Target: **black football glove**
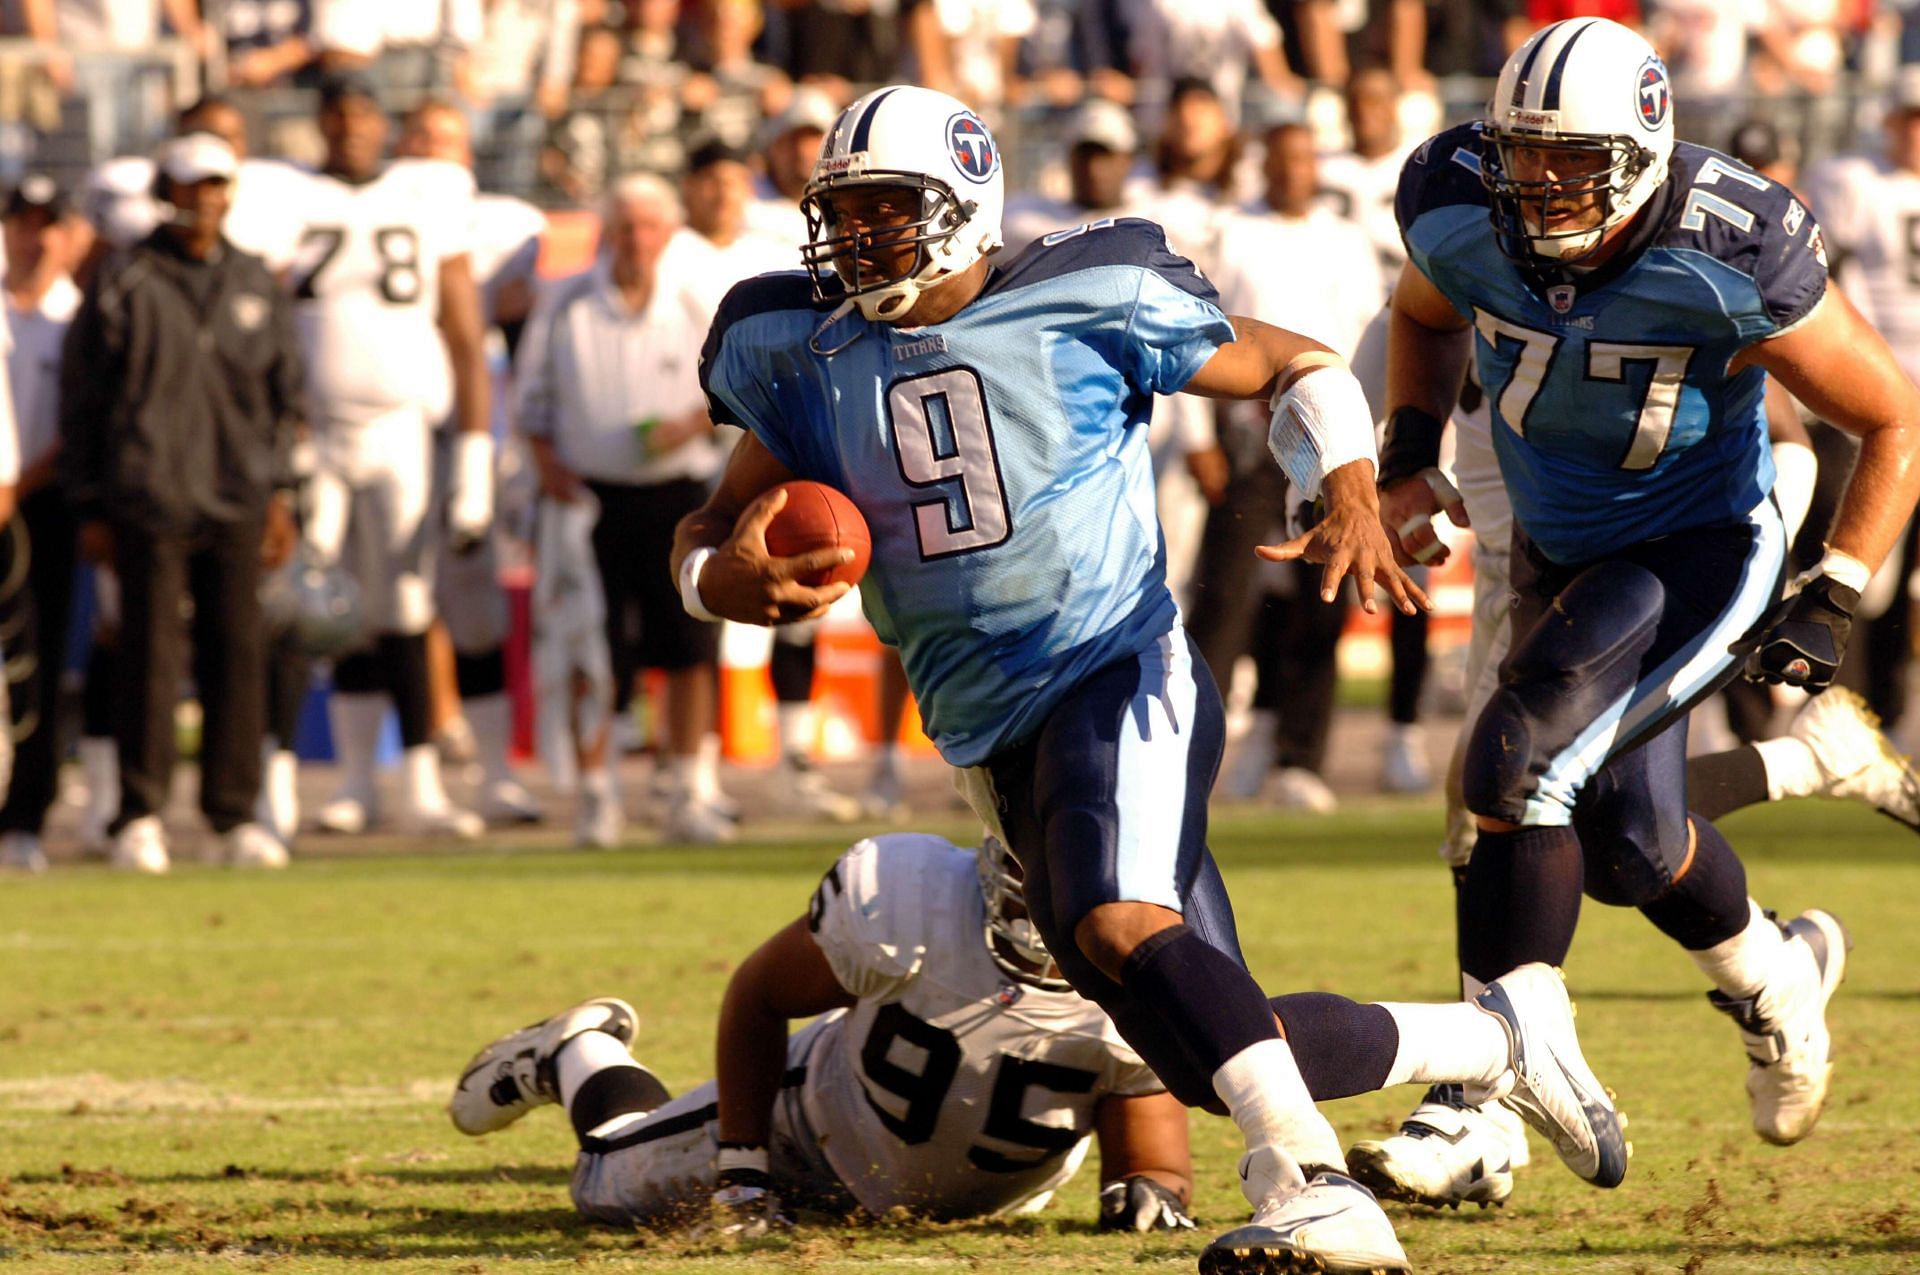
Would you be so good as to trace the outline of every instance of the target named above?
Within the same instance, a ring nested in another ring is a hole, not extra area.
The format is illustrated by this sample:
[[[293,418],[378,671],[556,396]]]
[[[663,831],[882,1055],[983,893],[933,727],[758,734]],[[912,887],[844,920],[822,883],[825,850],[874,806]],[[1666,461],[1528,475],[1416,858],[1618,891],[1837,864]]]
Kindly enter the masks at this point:
[[[1831,685],[1840,663],[1850,634],[1852,614],[1860,599],[1860,592],[1825,575],[1816,575],[1790,600],[1783,615],[1765,631],[1746,662],[1745,674],[1750,680],[1801,687],[1816,692]]]
[[[1195,1223],[1174,1191],[1158,1181],[1144,1176],[1131,1176],[1103,1184],[1099,1196],[1100,1211],[1099,1226],[1101,1230],[1129,1230],[1137,1232],[1160,1230],[1193,1229]]]

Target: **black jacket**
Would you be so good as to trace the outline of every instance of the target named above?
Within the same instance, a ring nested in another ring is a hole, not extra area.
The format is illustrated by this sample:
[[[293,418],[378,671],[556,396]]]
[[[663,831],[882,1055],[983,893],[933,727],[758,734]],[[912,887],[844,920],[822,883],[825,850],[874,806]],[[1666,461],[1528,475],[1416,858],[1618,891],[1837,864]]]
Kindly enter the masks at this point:
[[[196,261],[177,249],[164,229],[102,263],[66,335],[60,376],[61,476],[78,515],[152,532],[187,531],[207,521],[229,523],[259,518],[274,488],[288,482],[288,451],[300,410],[303,374],[287,297],[263,262],[222,242],[208,261]]]

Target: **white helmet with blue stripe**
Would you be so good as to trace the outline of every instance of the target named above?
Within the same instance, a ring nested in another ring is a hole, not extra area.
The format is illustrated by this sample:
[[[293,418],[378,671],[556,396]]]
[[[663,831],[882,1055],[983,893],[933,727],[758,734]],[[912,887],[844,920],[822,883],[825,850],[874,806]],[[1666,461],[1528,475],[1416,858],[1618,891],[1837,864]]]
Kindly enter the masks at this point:
[[[982,118],[956,98],[928,89],[900,84],[873,91],[848,106],[833,123],[801,202],[809,223],[809,242],[801,250],[819,299],[843,297],[852,301],[870,321],[897,321],[906,316],[925,287],[966,269],[1002,245],[1001,223],[1006,195],[1000,151]],[[884,187],[904,189],[912,205],[880,228],[849,223],[843,198],[849,191]],[[869,259],[877,248],[890,257],[908,246],[915,250],[903,267],[881,271]]]
[[[1633,216],[1665,181],[1674,144],[1673,106],[1667,69],[1652,45],[1631,29],[1603,18],[1574,18],[1547,25],[1524,43],[1502,68],[1488,113],[1481,175],[1491,195],[1495,234],[1503,251],[1518,260],[1541,259],[1573,265],[1599,247],[1608,230]],[[1522,161],[1519,151],[1587,152],[1592,159],[1546,176]],[[1566,216],[1565,208],[1592,200],[1601,216]]]

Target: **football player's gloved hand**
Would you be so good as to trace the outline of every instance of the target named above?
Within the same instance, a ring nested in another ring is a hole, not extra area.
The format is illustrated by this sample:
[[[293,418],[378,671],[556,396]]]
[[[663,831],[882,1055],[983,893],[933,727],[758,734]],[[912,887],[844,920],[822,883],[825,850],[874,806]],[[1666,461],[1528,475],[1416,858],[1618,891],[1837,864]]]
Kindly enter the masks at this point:
[[[1098,1224],[1102,1230],[1127,1230],[1136,1231],[1191,1229],[1196,1225],[1175,1191],[1151,1177],[1137,1175],[1104,1183],[1099,1194],[1100,1215]]]
[[[1820,570],[1807,579],[1781,616],[1765,631],[1746,662],[1746,675],[1750,680],[1791,685],[1818,692],[1831,684],[1840,664],[1851,629],[1852,614],[1860,599],[1860,590]]]
[[[723,1145],[720,1154],[716,1189],[711,1197],[712,1214],[709,1233],[736,1239],[755,1239],[792,1225],[791,1219],[785,1215],[767,1168],[765,1148]]]
[[[466,553],[479,546],[487,536],[493,517],[494,459],[492,438],[488,434],[464,430],[455,433],[452,442],[451,481],[447,515],[450,546],[456,553]]]

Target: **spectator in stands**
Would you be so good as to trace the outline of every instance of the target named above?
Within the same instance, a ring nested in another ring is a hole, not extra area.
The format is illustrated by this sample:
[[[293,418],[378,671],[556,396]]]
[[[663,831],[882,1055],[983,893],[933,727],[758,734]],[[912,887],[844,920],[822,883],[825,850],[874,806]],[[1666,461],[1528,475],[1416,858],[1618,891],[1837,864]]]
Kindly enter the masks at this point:
[[[1098,96],[1122,103],[1132,103],[1134,94],[1121,8],[1131,0],[1034,0],[1035,24],[1032,33],[1022,42],[1015,85],[1017,101],[1043,103],[1054,108],[1069,109],[1088,96]]]
[[[913,81],[955,96],[991,113],[1016,89],[1020,43],[1034,31],[1037,16],[1031,0],[928,0],[913,7],[906,16],[906,36],[917,70]]]
[[[590,271],[557,288],[530,321],[517,368],[521,427],[529,440],[545,497],[567,503],[589,490],[601,509],[593,540],[606,601],[606,618],[617,694],[628,694],[639,668],[667,671],[667,753],[671,768],[672,804],[665,832],[676,841],[731,841],[732,826],[719,807],[717,776],[701,751],[715,720],[717,625],[695,620],[685,612],[666,566],[676,521],[701,504],[721,461],[697,375],[698,356],[712,313],[707,287],[670,264],[666,249],[683,222],[680,200],[671,185],[651,174],[622,177],[609,192],[604,212],[602,257]],[[611,776],[581,776],[611,791]]]
[[[304,81],[318,60],[319,50],[312,37],[312,0],[225,0],[219,11],[225,45],[227,83],[237,88],[283,87]]]
[[[747,213],[753,197],[753,172],[744,153],[716,139],[697,146],[691,153],[681,186],[686,218],[686,234],[702,252],[693,264],[704,276],[713,295],[714,307],[732,284],[764,272],[797,268],[798,248],[751,229]]]
[[[640,166],[642,125],[633,118],[633,92],[619,82],[621,47],[619,34],[609,28],[595,26],[582,31],[576,63],[574,84],[566,111],[549,126],[539,162],[542,183],[557,201],[585,206],[599,199],[613,175]]]
[[[1334,798],[1321,777],[1334,704],[1335,648],[1347,608],[1345,590],[1333,607],[1318,602],[1316,569],[1260,563],[1252,548],[1285,527],[1286,483],[1266,452],[1267,413],[1230,410],[1222,414],[1221,439],[1229,474],[1223,500],[1216,501],[1207,519],[1189,613],[1189,630],[1219,684],[1229,686],[1239,657],[1254,654],[1258,678],[1253,723],[1225,789],[1230,796],[1256,796],[1276,761],[1283,767],[1279,797],[1283,804],[1314,810],[1330,809]],[[1263,197],[1223,219],[1216,281],[1230,313],[1258,313],[1348,355],[1378,308],[1378,296],[1353,281],[1372,277],[1375,253],[1364,232],[1319,201],[1320,180],[1311,132],[1303,123],[1287,119],[1265,134]]]
[[[459,65],[455,77],[459,94],[468,104],[493,112],[516,113],[530,104],[548,119],[558,117],[566,108],[580,36],[578,0],[483,0],[479,38]]]
[[[1753,44],[1748,83],[1761,94],[1797,92],[1816,98],[1829,92],[1843,67],[1842,0],[1765,0],[1757,6],[1759,13],[1751,29]]]
[[[183,663],[181,603],[192,597],[193,675],[204,711],[200,803],[234,866],[284,866],[281,844],[251,820],[260,782],[265,666],[259,587],[262,565],[279,565],[295,543],[291,514],[275,489],[289,479],[286,451],[303,388],[288,299],[264,264],[226,244],[220,233],[238,163],[226,143],[196,132],[166,143],[157,161],[159,194],[173,213],[147,240],[111,260],[89,286],[65,344],[60,378],[61,472],[81,528],[81,550],[92,561],[114,563],[121,583],[122,623],[117,657],[121,799],[112,853],[116,867],[162,873],[171,862],[161,819],[175,758],[174,713]]]
[[[1523,0],[1427,0],[1423,66],[1434,77],[1469,76],[1491,78],[1532,31]],[[1396,58],[1396,70],[1402,65]]]
[[[61,78],[69,80],[74,96],[84,105],[92,154],[105,155],[145,143],[157,131],[166,110],[166,78],[149,65],[146,73],[135,73],[135,61],[151,57],[163,34],[162,21],[201,58],[209,54],[220,36],[202,21],[196,0],[55,0],[25,6],[28,28],[34,37],[58,45],[62,55],[80,55],[68,63],[63,56]]]
[[[1216,0],[1204,4],[1186,0],[1128,0],[1124,13],[1130,36],[1128,47],[1143,103],[1167,100],[1170,120],[1174,109],[1171,100],[1183,80],[1199,79],[1208,84],[1231,121],[1239,117],[1250,69],[1272,94],[1294,101],[1303,95],[1304,85],[1288,68],[1282,52],[1279,28],[1259,0]]]
[[[1030,194],[1010,198],[1004,223],[1007,255],[1011,256],[1048,233],[1081,225],[1102,217],[1123,215],[1128,181],[1139,145],[1138,135],[1128,110],[1108,100],[1092,97],[1075,114],[1069,134],[1068,170],[1069,190],[1067,199],[1056,200]]]
[[[1362,228],[1374,246],[1381,273],[1383,298],[1390,292],[1406,258],[1393,207],[1400,171],[1409,147],[1403,139],[1399,114],[1401,94],[1391,71],[1374,66],[1353,74],[1344,94],[1350,149],[1322,156],[1318,163],[1322,197],[1340,217]]]
[[[1728,154],[1773,181],[1790,188],[1797,187],[1799,180],[1799,145],[1793,137],[1783,133],[1773,122],[1763,119],[1747,119],[1738,124],[1730,134],[1724,148]]]
[[[693,71],[680,90],[685,111],[698,119],[702,133],[740,151],[751,148],[762,119],[784,108],[792,90],[789,81],[777,68],[756,60],[755,45],[765,24],[760,0],[711,0],[700,9],[697,27],[700,40],[689,61]]]
[[[1174,248],[1207,270],[1212,266],[1218,209],[1236,203],[1236,184],[1243,143],[1216,88],[1208,79],[1190,78],[1176,83],[1169,98],[1164,123],[1153,153],[1154,179],[1136,201],[1137,214],[1162,224]]]
[[[1675,123],[1691,136],[1702,133],[1695,123],[1710,126],[1720,114],[1719,102],[1742,91],[1748,56],[1749,34],[1748,5],[1726,4],[1723,0],[1650,0],[1647,9],[1647,33],[1669,65],[1676,100],[1681,104]]]
[[[798,203],[821,151],[825,136],[839,112],[832,99],[816,87],[802,86],[796,90],[784,112],[766,123],[760,136],[763,171],[747,215],[750,227],[780,242],[793,245],[796,254],[808,237],[807,223]]]
[[[795,81],[813,81],[830,88],[839,100],[851,99],[851,86],[896,80],[900,72],[902,0],[776,0],[768,15],[768,59]]]
[[[483,29],[482,0],[314,0],[313,39],[321,51],[322,68],[328,71],[370,68],[385,90],[405,94],[444,90],[453,84],[455,68],[466,51],[480,42]]]
[[[4,367],[9,401],[0,426],[18,438],[14,452],[17,483],[7,483],[4,502],[13,516],[4,556],[9,576],[25,567],[24,587],[10,579],[0,600],[6,619],[6,658],[10,669],[8,694],[12,733],[11,770],[0,811],[0,866],[37,872],[47,867],[40,834],[55,793],[59,765],[58,708],[75,569],[75,527],[64,489],[54,479],[55,456],[59,448],[58,383],[61,343],[81,296],[68,274],[64,195],[48,176],[37,174],[26,177],[7,199],[0,226],[5,248],[6,327],[10,338]]]

